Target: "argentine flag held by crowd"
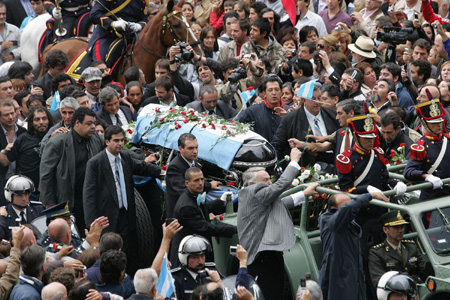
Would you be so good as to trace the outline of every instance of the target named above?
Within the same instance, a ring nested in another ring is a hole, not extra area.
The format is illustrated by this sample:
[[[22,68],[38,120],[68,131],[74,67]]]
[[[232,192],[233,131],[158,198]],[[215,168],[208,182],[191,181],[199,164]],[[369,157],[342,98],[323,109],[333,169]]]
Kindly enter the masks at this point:
[[[314,90],[315,83],[316,83],[318,79],[314,79],[314,80],[309,81],[301,85],[297,94],[297,96],[304,97],[302,98],[312,99],[313,94]]]
[[[159,294],[160,294],[165,298],[170,298],[170,297],[174,292],[174,282],[170,271],[168,265],[167,257],[167,253],[166,253],[161,267],[161,271],[159,277],[156,287],[157,290]]]

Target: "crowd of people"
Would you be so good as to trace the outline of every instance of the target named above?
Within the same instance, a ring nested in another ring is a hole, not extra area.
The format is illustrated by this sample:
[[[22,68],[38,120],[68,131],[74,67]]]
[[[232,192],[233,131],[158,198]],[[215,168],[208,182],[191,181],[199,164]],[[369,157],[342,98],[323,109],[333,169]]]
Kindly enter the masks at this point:
[[[399,164],[401,155],[407,162],[404,173],[405,179],[432,183],[420,193],[420,202],[450,194],[450,188],[441,181],[450,176],[450,152],[447,129],[450,125],[450,13],[448,4],[439,0],[303,0],[293,1],[267,0],[185,1],[179,5],[181,25],[200,43],[169,46],[166,57],[157,60],[153,74],[146,74],[136,65],[124,71],[124,83],[116,82],[111,72],[116,64],[115,51],[122,40],[130,42],[158,12],[175,3],[156,0],[78,1],[5,0],[0,5],[0,187],[5,191],[0,193],[0,299],[162,299],[155,286],[165,266],[165,252],[170,263],[177,299],[253,299],[248,281],[255,277],[266,299],[282,299],[284,283],[284,252],[295,244],[294,228],[288,210],[305,202],[319,184],[310,184],[304,191],[279,199],[303,167],[317,165],[322,171],[338,175],[340,191],[360,195],[352,200],[345,193],[329,196],[326,211],[319,218],[323,255],[320,277],[299,287],[297,299],[404,299],[414,293],[415,284],[425,279],[425,261],[413,240],[402,239],[407,221],[399,211],[388,211],[370,204],[371,199],[390,201],[381,192],[392,188],[399,197],[408,189],[403,181],[389,178],[386,164]],[[275,183],[265,168],[250,168],[241,175],[243,184],[237,207],[237,226],[211,222],[224,211],[230,192],[224,192],[219,199],[205,202],[205,192],[224,189],[219,181],[207,182],[198,159],[199,140],[189,132],[178,137],[178,152],[163,171],[157,156],[124,148],[126,134],[122,127],[136,120],[143,109],[151,104],[186,107],[205,114],[251,124],[254,131],[271,143],[280,161],[284,172]],[[45,57],[43,77],[35,78],[33,67],[20,56],[30,50],[20,46],[21,30],[32,25],[37,16],[50,14],[41,44],[53,42],[55,36],[72,37],[87,36],[91,25],[96,25],[87,49],[94,61],[81,71],[78,81],[68,75],[69,57],[61,50],[50,50]],[[143,267],[139,247],[137,202],[132,175],[164,178],[166,188],[164,200],[154,196],[163,216],[159,216],[155,248],[161,245],[152,263]],[[231,296],[215,266],[211,238],[236,236],[240,239],[235,256],[236,287]],[[40,218],[44,231],[30,224]],[[393,288],[395,282],[402,282],[403,290]]]

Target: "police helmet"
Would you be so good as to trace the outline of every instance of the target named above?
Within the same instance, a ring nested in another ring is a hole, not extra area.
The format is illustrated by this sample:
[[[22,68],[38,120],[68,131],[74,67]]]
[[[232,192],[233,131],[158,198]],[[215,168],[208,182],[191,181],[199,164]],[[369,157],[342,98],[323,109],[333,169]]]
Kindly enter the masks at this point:
[[[416,293],[416,285],[413,279],[406,275],[401,274],[397,271],[389,271],[382,276],[379,281],[377,287],[377,296],[378,300],[388,300],[390,293],[398,293],[403,294],[408,296],[408,300],[411,300]]]
[[[31,179],[25,176],[19,175],[15,175],[11,177],[10,178],[7,182],[4,189],[4,193],[5,197],[8,202],[12,202],[12,196],[13,194],[20,195],[26,193],[30,193],[34,192],[35,189],[34,184]]]
[[[212,251],[211,245],[207,239],[201,236],[195,235],[188,235],[182,240],[179,246],[178,256],[181,263],[187,266],[188,262],[188,255],[201,255]]]

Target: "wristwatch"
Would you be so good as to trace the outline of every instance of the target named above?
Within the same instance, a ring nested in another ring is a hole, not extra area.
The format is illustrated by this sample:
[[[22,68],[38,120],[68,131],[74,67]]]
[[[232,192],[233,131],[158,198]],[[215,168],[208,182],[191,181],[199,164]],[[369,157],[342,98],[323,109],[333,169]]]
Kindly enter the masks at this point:
[[[0,152],[1,154],[5,154],[6,156],[6,153],[4,149],[3,148]]]

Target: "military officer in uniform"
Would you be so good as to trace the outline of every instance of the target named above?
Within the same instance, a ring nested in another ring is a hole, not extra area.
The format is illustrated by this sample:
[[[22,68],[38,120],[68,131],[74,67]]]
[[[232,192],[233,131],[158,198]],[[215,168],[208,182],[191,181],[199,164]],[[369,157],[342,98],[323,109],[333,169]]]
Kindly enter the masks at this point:
[[[450,187],[447,185],[443,186],[442,178],[450,177],[450,148],[449,143],[450,135],[444,132],[444,118],[445,112],[438,98],[429,101],[421,103],[415,106],[416,111],[422,123],[425,132],[423,137],[410,147],[410,155],[407,165],[404,170],[404,175],[406,179],[413,181],[419,181],[424,180],[433,184],[433,188],[422,189],[419,200],[423,201],[440,197],[450,195]]]
[[[196,287],[210,282],[214,282],[218,283],[221,279],[214,262],[205,262],[205,254],[212,251],[211,245],[207,239],[201,236],[195,235],[188,235],[180,242],[178,255],[181,263],[181,266],[171,270],[172,276],[175,282],[175,292],[178,300],[189,300],[192,293]]]
[[[105,61],[108,67],[112,67],[121,51],[126,46],[119,42],[123,37],[129,44],[132,40],[132,33],[138,33],[144,28],[148,21],[148,17],[145,11],[146,4],[144,0],[120,0],[116,1],[96,0],[96,3],[92,9],[90,16],[91,21],[97,25],[93,33],[92,37],[88,46],[88,50],[92,50],[93,61]],[[108,57],[112,56],[116,57],[106,59],[108,52]],[[109,49],[112,44],[114,48]]]
[[[62,20],[62,27],[66,30],[66,34],[62,38],[66,39],[75,36],[84,37],[88,37],[89,30],[91,23],[89,15],[91,9],[91,5],[89,0],[45,0],[44,4],[46,11],[56,20]],[[55,2],[58,1],[59,7],[56,7]],[[59,29],[57,24],[54,29]]]
[[[376,289],[379,280],[384,273],[391,271],[405,272],[417,282],[421,282],[420,276],[423,272],[425,268],[425,262],[422,256],[418,250],[413,240],[403,240],[404,225],[409,223],[405,221],[399,210],[393,210],[382,215],[379,219],[379,221],[383,227],[383,231],[386,235],[384,242],[371,248],[369,252],[369,270],[371,279]]]
[[[70,227],[75,227],[75,230],[72,230],[71,237],[71,244],[74,248],[78,248],[82,244],[82,240],[79,235],[75,225],[72,221],[70,212],[68,206],[68,202],[64,202],[59,204],[58,204],[42,211],[42,214],[46,214],[46,222],[47,226],[54,220],[57,218],[61,218],[65,220]],[[51,243],[51,239],[48,236],[48,230],[46,230],[40,237],[37,241],[39,245],[45,248]]]
[[[33,201],[29,201],[30,193],[34,192],[35,188],[32,180],[25,176],[21,175],[14,175],[6,183],[4,192],[6,200],[10,203],[5,207],[0,207],[0,239],[9,240],[11,231],[10,227],[19,227],[20,225],[32,223],[31,221],[40,216],[44,208],[41,202]]]
[[[375,143],[379,144],[378,139],[378,131],[373,114],[352,117],[347,120],[348,126],[353,136],[355,144],[352,148],[346,150],[337,156],[336,160],[336,164],[340,189],[350,193],[361,194],[374,191],[374,189],[382,190],[389,189],[393,189],[397,191],[397,195],[403,194],[406,190],[406,185],[402,182],[390,178],[386,166],[386,161],[383,150],[379,147],[375,146]]]

